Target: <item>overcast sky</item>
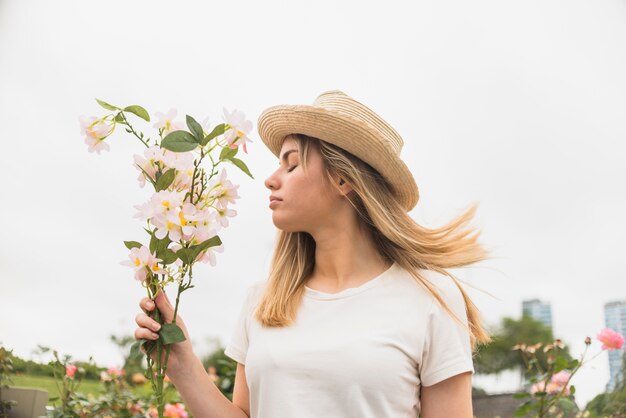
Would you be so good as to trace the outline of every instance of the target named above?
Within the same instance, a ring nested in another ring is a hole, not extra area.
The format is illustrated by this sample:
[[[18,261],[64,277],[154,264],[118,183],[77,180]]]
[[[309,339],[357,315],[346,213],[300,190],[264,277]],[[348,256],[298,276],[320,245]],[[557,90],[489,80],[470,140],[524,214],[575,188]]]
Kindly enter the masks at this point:
[[[91,354],[99,365],[120,365],[121,358],[109,335],[132,334],[142,289],[129,268],[118,264],[128,256],[122,241],[145,238],[132,206],[144,202],[151,193],[139,188],[132,162],[143,146],[121,130],[108,139],[112,151],[100,155],[88,153],[79,132],[78,115],[104,115],[93,99],[97,97],[118,105],[140,104],[153,113],[175,107],[182,121],[186,113],[221,124],[222,107],[243,110],[254,125],[253,141],[244,157],[256,179],[252,180],[232,166],[226,170],[239,187],[238,215],[220,235],[226,249],[213,269],[207,264],[195,270],[195,288],[183,295],[180,312],[189,326],[198,354],[207,354],[211,337],[227,342],[249,283],[266,278],[275,235],[263,181],[278,163],[256,134],[256,119],[264,108],[279,104],[311,104],[320,92],[338,88],[374,109],[397,129],[406,142],[402,153],[420,188],[420,201],[411,214],[418,223],[432,227],[444,224],[473,203],[479,204],[474,224],[482,230],[481,241],[493,254],[492,260],[453,272],[492,295],[471,291],[488,324],[496,325],[503,316],[519,317],[523,299],[538,297],[552,303],[555,333],[571,345],[574,356],[583,350],[585,336],[594,336],[604,326],[603,303],[626,298],[624,271],[626,191],[626,7],[624,1],[396,1],[266,1],[180,2],[150,1],[0,1],[0,162],[5,180],[0,211],[0,342],[27,359],[39,343],[84,360]],[[609,375],[605,353],[583,368],[575,380],[579,404],[602,392]],[[148,134],[154,134],[150,123],[136,123]]]

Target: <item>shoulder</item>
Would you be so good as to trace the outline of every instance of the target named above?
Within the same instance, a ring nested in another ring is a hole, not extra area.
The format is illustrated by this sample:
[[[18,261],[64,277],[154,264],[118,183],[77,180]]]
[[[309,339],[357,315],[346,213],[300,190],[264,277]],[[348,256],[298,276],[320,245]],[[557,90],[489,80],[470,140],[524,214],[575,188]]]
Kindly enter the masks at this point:
[[[420,269],[416,272],[442,299],[454,312],[465,313],[465,302],[461,291],[453,279],[447,275],[434,270]],[[426,285],[418,282],[408,270],[402,270],[399,274],[400,281],[408,294],[417,295],[425,300],[429,301],[430,311],[435,313],[443,309],[434,297],[426,287]]]
[[[259,300],[264,291],[267,284],[267,280],[257,280],[248,285],[246,292],[246,297],[245,297],[247,305],[255,305]]]
[[[444,300],[454,302],[454,301],[463,300],[463,296],[454,279],[447,275],[433,270],[421,270],[426,278],[436,289],[440,294]]]

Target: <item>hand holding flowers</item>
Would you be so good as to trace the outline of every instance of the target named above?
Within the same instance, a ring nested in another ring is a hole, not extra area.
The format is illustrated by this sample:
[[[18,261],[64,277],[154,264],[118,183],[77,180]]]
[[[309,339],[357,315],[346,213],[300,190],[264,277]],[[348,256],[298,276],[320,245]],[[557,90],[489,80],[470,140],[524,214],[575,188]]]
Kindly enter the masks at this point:
[[[127,117],[134,115],[149,123],[151,117],[143,107],[136,105],[120,107],[95,99],[103,108],[112,112],[102,117],[80,118],[81,130],[90,152],[108,151],[110,147],[105,141],[115,130],[118,125],[124,126],[126,132],[138,139],[145,147],[143,155],[134,155],[134,165],[139,171],[138,181],[141,188],[150,183],[155,191],[148,201],[134,207],[139,211],[135,216],[146,221],[144,230],[148,235],[148,244],[137,241],[123,241],[130,251],[128,260],[122,263],[135,269],[135,277],[147,291],[147,297],[142,303],[145,312],[150,312],[150,318],[140,318],[146,328],[156,325],[157,338],[142,335],[141,348],[147,353],[148,377],[152,383],[159,418],[164,416],[163,386],[172,350],[175,357],[191,350],[188,336],[183,324],[176,320],[181,293],[193,287],[193,265],[199,261],[216,265],[215,252],[223,251],[222,241],[217,233],[229,224],[228,218],[236,216],[236,211],[228,206],[238,200],[237,187],[228,179],[225,168],[218,171],[219,166],[226,163],[234,165],[253,178],[246,164],[236,156],[241,145],[247,154],[247,144],[253,142],[247,137],[253,126],[243,113],[235,110],[231,114],[224,108],[224,123],[219,124],[209,131],[206,118],[202,125],[190,116],[186,115],[186,127],[175,119],[177,112],[173,108],[166,114],[157,112],[158,121],[152,126],[158,130],[158,139],[154,141],[132,125]],[[173,307],[168,301],[163,290],[170,283],[177,283],[177,295]],[[207,158],[211,163],[205,168],[201,163]],[[141,344],[135,344],[134,351],[139,350]],[[156,310],[150,301],[156,301]]]

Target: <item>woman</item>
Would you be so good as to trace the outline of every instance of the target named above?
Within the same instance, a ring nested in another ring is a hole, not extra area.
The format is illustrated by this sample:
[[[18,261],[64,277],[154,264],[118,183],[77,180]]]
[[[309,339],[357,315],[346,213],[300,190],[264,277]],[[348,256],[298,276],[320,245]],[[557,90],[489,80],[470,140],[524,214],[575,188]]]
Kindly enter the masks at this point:
[[[465,266],[484,259],[488,256],[466,224],[472,219],[475,207],[441,229],[427,229],[416,224],[406,213],[416,205],[420,193],[411,174],[399,155],[404,142],[392,127],[369,108],[336,89],[320,95],[312,106],[274,106],[264,111],[258,121],[259,134],[270,150],[279,158],[279,168],[264,181],[270,195],[273,222],[279,231],[268,281],[258,280],[249,287],[235,331],[224,353],[238,362],[232,404],[211,382],[187,340],[173,347],[167,372],[195,417],[299,418],[304,417],[386,417],[471,418],[472,348],[490,339],[480,324],[478,311],[451,273],[446,268]],[[156,323],[143,313],[137,316],[137,339],[157,339]],[[171,319],[172,306],[162,292],[155,299],[157,307]],[[147,298],[139,304],[147,312],[156,306]]]

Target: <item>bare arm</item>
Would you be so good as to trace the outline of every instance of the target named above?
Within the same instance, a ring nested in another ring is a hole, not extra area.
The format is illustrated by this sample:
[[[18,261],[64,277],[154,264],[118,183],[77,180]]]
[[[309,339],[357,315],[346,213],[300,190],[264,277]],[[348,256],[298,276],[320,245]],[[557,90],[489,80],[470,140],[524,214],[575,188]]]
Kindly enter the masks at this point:
[[[232,402],[224,395],[209,377],[201,361],[194,353],[192,349],[188,332],[182,319],[179,315],[176,322],[184,332],[186,340],[172,345],[171,351],[168,363],[167,375],[170,378],[183,399],[187,408],[195,418],[249,418],[248,386],[245,377],[245,367],[238,363],[235,380],[235,387]],[[139,326],[135,332],[135,338],[140,339],[154,340],[158,337],[156,323],[152,318],[143,313],[136,316],[136,322]],[[171,322],[173,315],[173,308],[164,292],[158,292],[155,302],[159,310],[164,316],[167,322]],[[154,310],[155,304],[148,298],[144,298],[139,305],[147,312]]]
[[[193,355],[193,358],[188,360],[189,365],[175,373],[170,378],[179,392],[189,410],[195,418],[249,418],[248,390],[242,370],[244,366],[238,363],[235,381],[235,388],[232,402],[221,392],[209,377],[197,356]],[[243,375],[243,383],[241,379],[241,375]]]
[[[431,386],[421,388],[421,418],[473,418],[471,390],[471,372],[466,372],[451,377]]]

